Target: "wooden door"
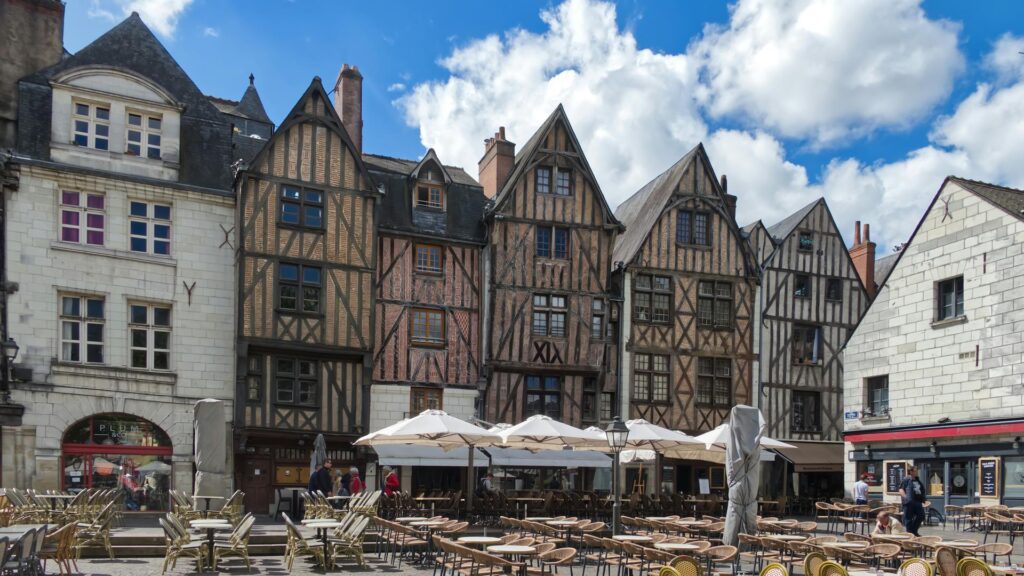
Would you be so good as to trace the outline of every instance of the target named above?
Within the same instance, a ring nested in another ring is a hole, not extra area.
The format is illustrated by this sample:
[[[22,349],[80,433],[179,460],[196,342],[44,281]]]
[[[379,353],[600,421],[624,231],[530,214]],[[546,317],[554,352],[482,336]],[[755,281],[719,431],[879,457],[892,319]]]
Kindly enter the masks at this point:
[[[245,510],[257,514],[266,514],[270,513],[271,493],[271,472],[269,459],[256,457],[247,457],[242,461],[241,482],[240,488],[245,494]]]

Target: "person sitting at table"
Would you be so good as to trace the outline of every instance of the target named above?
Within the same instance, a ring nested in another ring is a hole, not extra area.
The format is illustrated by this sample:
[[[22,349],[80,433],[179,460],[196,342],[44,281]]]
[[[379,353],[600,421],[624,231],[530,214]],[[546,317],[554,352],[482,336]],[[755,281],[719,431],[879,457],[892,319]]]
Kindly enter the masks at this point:
[[[905,533],[905,529],[899,520],[891,517],[889,513],[885,511],[880,511],[877,516],[877,521],[872,533],[874,535],[896,534]]]

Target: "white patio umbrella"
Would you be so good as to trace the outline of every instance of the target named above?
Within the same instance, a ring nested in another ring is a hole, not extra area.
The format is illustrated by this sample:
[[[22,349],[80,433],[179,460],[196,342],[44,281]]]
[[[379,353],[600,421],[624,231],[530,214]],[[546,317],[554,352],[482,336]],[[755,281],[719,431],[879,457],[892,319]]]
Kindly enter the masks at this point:
[[[540,450],[559,450],[569,447],[581,449],[607,448],[607,441],[602,433],[600,439],[591,433],[561,422],[545,415],[535,415],[518,424],[507,428],[499,432],[503,447],[520,448],[533,451]]]
[[[726,471],[729,490],[728,506],[722,540],[723,544],[737,546],[739,534],[755,534],[756,530],[757,501],[760,470],[760,453],[759,446],[764,446],[765,421],[759,410],[750,406],[738,405],[731,409],[728,430],[728,440],[726,444]]]
[[[722,424],[710,431],[695,437],[709,449],[716,447],[725,449],[730,440],[731,435],[729,422]],[[764,436],[760,438],[759,448],[766,449],[787,448],[792,449],[796,447],[787,443]]]
[[[439,447],[446,450],[464,446],[469,447],[468,454],[469,480],[472,485],[473,469],[474,447],[483,446],[500,445],[502,441],[500,435],[450,415],[443,411],[427,409],[418,415],[367,435],[357,440],[354,444],[374,446],[402,444]],[[472,511],[474,486],[470,485],[466,493],[467,510]]]
[[[626,449],[651,450],[661,453],[677,448],[691,448],[703,444],[700,440],[680,432],[668,429],[649,422],[643,419],[634,419],[626,422],[629,433],[626,445]]]

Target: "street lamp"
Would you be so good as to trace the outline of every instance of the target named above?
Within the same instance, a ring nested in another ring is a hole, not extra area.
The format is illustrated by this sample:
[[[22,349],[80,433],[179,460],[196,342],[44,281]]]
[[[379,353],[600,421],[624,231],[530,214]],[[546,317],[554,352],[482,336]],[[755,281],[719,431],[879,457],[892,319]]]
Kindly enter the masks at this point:
[[[605,430],[607,441],[614,455],[613,464],[613,480],[612,484],[613,496],[612,523],[612,535],[618,535],[621,525],[620,519],[621,513],[621,491],[619,487],[619,465],[620,453],[626,445],[629,433],[629,429],[619,416],[615,416]]]
[[[0,390],[2,394],[2,402],[6,404],[10,402],[10,386],[11,366],[18,354],[20,348],[13,338],[9,338],[0,343],[0,348],[2,348],[3,359],[2,374],[0,378],[2,378],[2,390]]]

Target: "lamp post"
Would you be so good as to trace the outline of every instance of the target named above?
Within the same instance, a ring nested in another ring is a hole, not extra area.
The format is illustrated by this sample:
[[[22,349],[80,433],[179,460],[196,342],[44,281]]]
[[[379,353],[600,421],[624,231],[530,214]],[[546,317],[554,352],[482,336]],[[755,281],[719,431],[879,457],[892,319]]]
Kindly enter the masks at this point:
[[[621,491],[619,485],[620,481],[619,477],[620,453],[627,443],[629,432],[628,428],[619,416],[615,416],[605,430],[607,441],[613,453],[613,476],[612,483],[613,497],[612,520],[612,535],[618,535],[621,527],[620,519],[621,513]]]
[[[0,389],[0,395],[2,395],[2,402],[6,404],[10,402],[10,388],[11,366],[16,358],[20,349],[14,338],[9,338],[0,343],[0,348],[2,348],[2,374],[0,374],[2,389]]]

